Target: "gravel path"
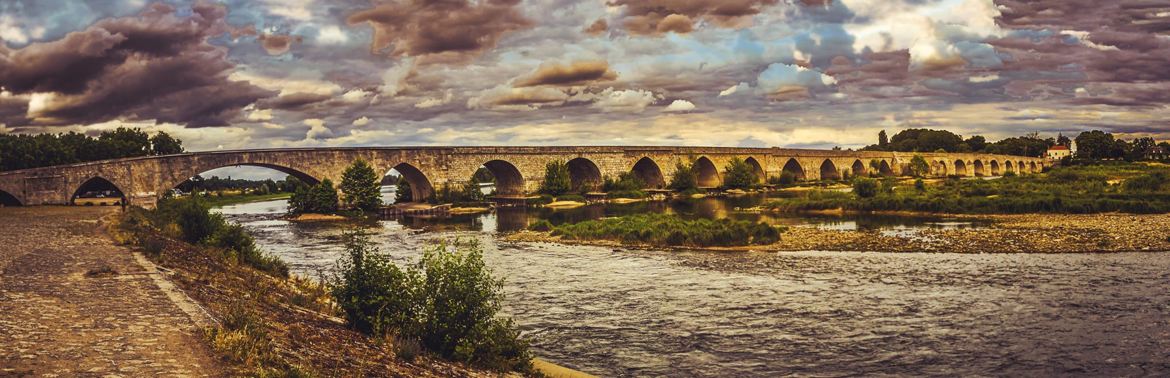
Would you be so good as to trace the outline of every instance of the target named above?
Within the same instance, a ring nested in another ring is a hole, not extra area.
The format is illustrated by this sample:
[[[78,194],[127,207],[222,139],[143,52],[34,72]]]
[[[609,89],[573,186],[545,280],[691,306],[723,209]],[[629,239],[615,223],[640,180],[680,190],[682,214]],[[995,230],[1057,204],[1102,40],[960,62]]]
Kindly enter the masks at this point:
[[[197,324],[170,299],[149,274],[153,269],[142,265],[127,248],[115,245],[104,235],[98,219],[117,209],[105,207],[30,207],[26,208],[0,208],[0,287],[0,376],[219,376],[222,372],[200,338]],[[87,273],[107,267],[115,271],[88,277]]]

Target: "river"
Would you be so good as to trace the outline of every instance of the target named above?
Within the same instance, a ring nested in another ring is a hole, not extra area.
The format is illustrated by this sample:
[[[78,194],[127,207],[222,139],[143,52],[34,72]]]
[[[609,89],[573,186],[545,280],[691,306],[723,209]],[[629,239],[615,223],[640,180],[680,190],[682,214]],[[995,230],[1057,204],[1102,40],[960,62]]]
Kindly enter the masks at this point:
[[[1163,375],[1170,371],[1170,264],[1168,253],[1068,254],[906,254],[854,252],[728,253],[646,251],[539,243],[514,243],[498,240],[496,234],[519,228],[537,218],[560,222],[633,211],[668,211],[690,216],[759,218],[734,210],[758,200],[750,199],[710,199],[673,204],[596,207],[560,212],[513,210],[446,220],[386,220],[362,226],[374,231],[381,250],[402,264],[415,260],[426,242],[438,238],[479,239],[487,264],[506,280],[504,309],[534,341],[535,354],[559,364],[602,376],[677,376],[876,375]],[[345,226],[334,224],[300,224],[283,221],[284,200],[227,206],[219,210],[254,232],[260,245],[288,261],[296,273],[315,277],[330,270],[344,252],[339,242]],[[817,217],[761,219],[769,222],[844,229],[871,229],[883,232],[910,232],[921,227],[979,227],[983,224],[928,218]]]

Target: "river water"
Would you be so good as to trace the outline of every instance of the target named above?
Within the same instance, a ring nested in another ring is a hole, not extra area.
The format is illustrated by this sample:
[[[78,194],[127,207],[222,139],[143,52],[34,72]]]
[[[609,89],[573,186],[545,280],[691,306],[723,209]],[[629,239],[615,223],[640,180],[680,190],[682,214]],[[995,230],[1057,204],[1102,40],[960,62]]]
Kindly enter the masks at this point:
[[[928,375],[1167,375],[1170,365],[1170,253],[1083,254],[905,254],[852,252],[740,253],[671,252],[499,241],[495,236],[539,219],[562,222],[635,211],[668,211],[690,216],[759,217],[734,210],[755,200],[709,199],[678,204],[595,207],[564,212],[510,211],[445,220],[388,220],[362,225],[375,232],[380,249],[402,264],[417,258],[423,245],[436,238],[479,239],[489,266],[506,280],[505,310],[534,341],[535,352],[544,359],[601,376],[625,376]],[[299,224],[283,221],[284,201],[273,201],[222,207],[224,215],[254,231],[261,246],[288,261],[297,273],[314,277],[331,269],[344,252],[339,240],[346,227],[338,224]],[[764,221],[843,229],[910,232],[923,227],[983,227],[977,223],[925,218],[769,218]]]

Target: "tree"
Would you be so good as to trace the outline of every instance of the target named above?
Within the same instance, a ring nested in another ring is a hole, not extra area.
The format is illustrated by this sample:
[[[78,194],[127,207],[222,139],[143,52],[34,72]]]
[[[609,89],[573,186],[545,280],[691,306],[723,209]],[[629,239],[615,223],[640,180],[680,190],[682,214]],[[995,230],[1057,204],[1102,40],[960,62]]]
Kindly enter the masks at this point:
[[[1154,139],[1149,137],[1135,138],[1130,145],[1131,152],[1135,159],[1136,160],[1144,160],[1149,156],[1158,145]]]
[[[150,152],[150,137],[145,133],[138,129],[132,129],[120,127],[112,131],[107,131],[103,132],[99,135],[98,140],[102,145],[102,147],[112,152],[117,158],[145,156]]]
[[[862,198],[871,198],[877,195],[879,189],[877,180],[870,178],[859,178],[853,181],[853,193]]]
[[[724,182],[724,186],[731,189],[746,189],[755,186],[759,179],[753,167],[740,158],[736,157],[731,160],[726,168],[726,172]]]
[[[976,135],[969,138],[964,142],[970,149],[970,151],[975,152],[983,151],[986,148],[987,144],[985,137]]]
[[[1088,159],[1105,159],[1113,157],[1114,143],[1114,138],[1111,133],[1107,133],[1097,130],[1083,132],[1075,138],[1078,149],[1077,157]]]
[[[572,185],[570,173],[567,165],[562,161],[557,160],[546,164],[546,170],[544,179],[539,190],[543,193],[555,196],[567,193],[572,190]]]
[[[289,212],[293,214],[312,213],[328,214],[337,212],[339,199],[335,188],[331,180],[325,179],[310,188],[300,187],[288,201]]]
[[[885,130],[881,130],[878,135],[878,146],[883,149],[889,146],[889,139]]]
[[[955,152],[960,150],[965,143],[961,137],[951,132],[943,130],[917,129],[907,129],[899,132],[892,137],[887,150],[904,152],[931,151],[942,150],[948,152]]]
[[[461,200],[467,202],[480,202],[485,199],[485,195],[482,191],[479,182],[474,175],[463,185],[462,191]]]
[[[676,164],[676,170],[668,187],[673,190],[680,192],[692,191],[698,189],[697,176],[693,168],[693,164],[685,164],[680,162]]]
[[[344,201],[346,207],[358,209],[364,211],[376,211],[382,204],[380,193],[380,177],[364,159],[358,159],[342,173],[342,180],[339,188],[345,194]]]
[[[396,185],[395,199],[395,203],[400,203],[409,202],[413,201],[413,195],[411,186],[409,182],[403,177],[399,176]]]
[[[150,138],[151,152],[152,155],[167,155],[183,153],[184,149],[182,145],[182,141],[171,136],[165,132],[160,131],[160,132]]]
[[[1069,137],[1065,136],[1062,134],[1058,134],[1058,136],[1056,140],[1056,145],[1069,146],[1071,145],[1071,141]]]
[[[917,177],[923,177],[930,172],[930,165],[926,161],[921,155],[914,155],[911,160],[909,164],[909,169],[912,176]]]

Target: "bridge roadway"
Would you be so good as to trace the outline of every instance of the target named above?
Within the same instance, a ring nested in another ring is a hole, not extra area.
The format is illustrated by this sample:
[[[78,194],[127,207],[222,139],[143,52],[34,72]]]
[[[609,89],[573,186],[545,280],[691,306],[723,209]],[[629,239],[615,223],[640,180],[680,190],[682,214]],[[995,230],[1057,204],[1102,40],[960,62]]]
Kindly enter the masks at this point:
[[[970,153],[917,153],[769,148],[685,147],[651,146],[518,146],[470,147],[358,147],[267,149],[201,152],[109,160],[4,172],[0,172],[0,203],[11,205],[52,205],[69,204],[86,188],[112,185],[124,194],[130,204],[152,208],[160,196],[193,176],[213,169],[234,166],[260,166],[284,172],[311,183],[327,178],[337,182],[345,168],[358,158],[368,161],[380,172],[398,171],[411,184],[415,201],[422,201],[434,194],[435,188],[466,182],[480,166],[485,167],[497,178],[497,194],[505,196],[524,195],[538,190],[547,162],[567,161],[574,185],[598,185],[606,178],[631,171],[652,187],[662,187],[669,183],[679,164],[694,164],[701,187],[719,187],[727,164],[736,157],[753,166],[761,180],[790,172],[799,180],[837,179],[849,175],[907,175],[913,155],[922,155],[930,165],[932,176],[997,176],[1009,172],[1024,174],[1039,172],[1049,163],[1042,158]]]

